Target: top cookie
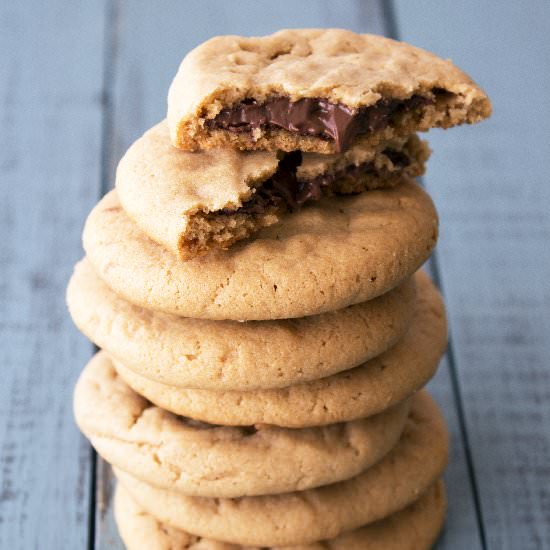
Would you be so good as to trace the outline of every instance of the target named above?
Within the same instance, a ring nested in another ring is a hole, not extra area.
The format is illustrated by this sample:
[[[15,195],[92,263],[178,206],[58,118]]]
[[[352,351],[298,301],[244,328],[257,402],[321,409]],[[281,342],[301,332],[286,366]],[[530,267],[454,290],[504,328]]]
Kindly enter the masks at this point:
[[[328,153],[342,152],[359,139],[366,140],[373,145],[385,140],[435,127],[447,128],[458,124],[478,122],[491,114],[491,104],[486,95],[469,77],[450,62],[419,48],[376,35],[361,35],[342,29],[285,30],[263,37],[219,36],[197,47],[185,57],[171,86],[168,97],[168,120],[172,142],[178,147],[187,150],[207,149],[230,145],[237,148]]]

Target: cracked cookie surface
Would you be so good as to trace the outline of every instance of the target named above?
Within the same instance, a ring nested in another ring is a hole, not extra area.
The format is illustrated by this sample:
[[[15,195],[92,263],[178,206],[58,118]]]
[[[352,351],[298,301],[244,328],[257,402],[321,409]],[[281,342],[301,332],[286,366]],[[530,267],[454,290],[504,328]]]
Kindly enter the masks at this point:
[[[355,476],[381,459],[398,442],[410,408],[407,400],[378,415],[345,423],[313,428],[291,429],[263,424],[241,427],[218,426],[175,415],[155,406],[130,388],[117,374],[108,356],[101,351],[91,361],[82,373],[75,391],[75,417],[80,429],[106,461],[157,487],[178,491],[186,495],[227,498],[298,491],[337,482]]]
[[[390,290],[412,275],[429,256],[436,242],[438,222],[434,205],[425,191],[414,182],[405,180],[395,188],[371,191],[354,196],[323,199],[286,218],[285,222],[263,229],[253,241],[184,262],[149,238],[125,215],[115,191],[108,193],[92,211],[85,225],[83,239],[87,257],[100,277],[117,293],[136,305],[179,315],[204,319],[263,320],[301,317],[331,311],[372,299]]]
[[[115,361],[115,366],[120,375],[134,390],[159,406],[178,414],[217,424],[244,425],[263,423],[297,428],[347,421],[376,414],[406,398],[426,384],[434,374],[445,349],[447,340],[447,327],[442,297],[425,273],[418,273],[418,289],[415,316],[410,328],[394,347],[359,367],[328,377],[279,389],[246,391],[228,391],[192,390],[156,382],[125,367],[123,362]]]
[[[141,481],[115,468],[117,478],[144,510],[170,526],[182,529],[193,534],[243,545],[274,546],[305,544],[333,537],[388,516],[412,503],[440,477],[447,462],[448,452],[448,436],[443,417],[435,403],[424,390],[415,395],[404,431],[397,445],[379,462],[354,478],[314,489],[277,495],[246,497],[235,499],[189,497],[172,490],[161,490]]]
[[[327,376],[357,366],[392,347],[409,327],[415,308],[415,285],[412,277],[393,290],[373,300],[324,314],[290,320],[237,322],[200,320],[151,311],[132,304],[116,294],[97,276],[88,261],[84,260],[76,266],[67,291],[67,301],[74,322],[94,343],[137,373],[159,382],[187,388],[222,390],[249,390],[281,387]]]
[[[159,550],[428,550],[432,547],[444,521],[446,509],[446,497],[443,482],[438,481],[415,502],[403,510],[381,520],[332,539],[306,545],[278,547],[245,547],[195,536],[162,523],[143,510],[122,486],[117,486],[114,502],[114,513],[121,536],[128,550],[141,550],[148,548]]]

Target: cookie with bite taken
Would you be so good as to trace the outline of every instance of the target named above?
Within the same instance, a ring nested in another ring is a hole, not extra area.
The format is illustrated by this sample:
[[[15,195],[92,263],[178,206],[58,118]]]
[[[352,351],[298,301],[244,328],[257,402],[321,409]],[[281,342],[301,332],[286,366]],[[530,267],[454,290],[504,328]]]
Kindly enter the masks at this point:
[[[360,141],[369,148],[391,139],[436,127],[447,128],[461,124],[478,122],[491,114],[491,104],[484,91],[452,63],[422,49],[377,35],[359,34],[339,29],[292,29],[261,37],[220,36],[203,43],[185,57],[169,90],[167,115],[173,145],[188,151],[221,147],[232,147],[244,150],[273,150],[313,152],[325,154],[345,151]]]

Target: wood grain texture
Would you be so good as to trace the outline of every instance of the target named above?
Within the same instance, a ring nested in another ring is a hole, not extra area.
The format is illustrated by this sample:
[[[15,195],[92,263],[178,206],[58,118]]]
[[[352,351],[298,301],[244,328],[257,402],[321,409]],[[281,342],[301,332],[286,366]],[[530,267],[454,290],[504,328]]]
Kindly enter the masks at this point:
[[[218,34],[265,34],[284,27],[320,26],[344,27],[360,32],[386,33],[392,27],[383,1],[306,1],[298,3],[287,0],[276,2],[248,0],[230,4],[221,0],[210,0],[188,6],[178,2],[163,2],[163,10],[146,2],[115,4],[113,16],[113,29],[111,85],[112,107],[108,139],[110,154],[106,169],[111,185],[117,161],[133,141],[164,116],[166,95],[169,84],[185,52],[209,37]],[[455,398],[451,386],[448,365],[445,361],[430,388],[444,409],[450,426],[453,450],[451,464],[445,476],[449,487],[450,513],[445,532],[437,547],[441,550],[468,548],[474,550],[481,548],[471,486],[466,467],[462,437],[457,418]],[[110,497],[113,490],[113,480],[109,468],[100,461],[98,468],[98,477],[96,548],[102,550],[122,548],[113,520]]]
[[[535,550],[550,548],[550,281],[550,230],[548,168],[550,153],[550,42],[549,37],[550,4],[541,0],[526,4],[498,1],[449,3],[426,0],[414,3],[398,0],[396,7],[398,25],[403,39],[454,59],[486,88],[494,103],[493,119],[479,126],[433,135],[431,142],[435,151],[426,180],[441,214],[442,230],[439,253],[444,290],[450,314],[456,370],[463,403],[475,477],[488,549]]]
[[[428,388],[442,408],[449,427],[451,443],[450,462],[444,476],[447,487],[448,497],[448,516],[444,530],[437,545],[437,550],[483,550],[482,539],[477,515],[472,483],[467,466],[464,438],[457,409],[457,397],[453,386],[451,368],[448,355],[442,360],[435,378],[429,383]],[[431,261],[428,270],[433,278],[438,279]]]
[[[65,286],[75,260],[81,255],[80,233],[84,217],[98,196],[100,143],[102,116],[102,65],[104,12],[102,2],[79,4],[59,0],[48,2],[5,2],[0,5],[0,167],[2,179],[0,205],[0,362],[3,368],[0,389],[0,549],[38,549],[85,548],[89,537],[90,449],[73,424],[71,402],[72,388],[79,371],[91,353],[91,345],[77,333],[67,314],[64,299]]]

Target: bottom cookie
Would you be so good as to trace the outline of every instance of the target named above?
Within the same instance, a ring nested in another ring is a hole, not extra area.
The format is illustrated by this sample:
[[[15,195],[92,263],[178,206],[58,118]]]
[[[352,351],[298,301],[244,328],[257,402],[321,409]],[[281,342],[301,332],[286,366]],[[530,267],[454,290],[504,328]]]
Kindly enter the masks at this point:
[[[354,478],[318,488],[275,495],[253,496],[233,499],[221,498],[189,497],[176,491],[158,489],[133,477],[117,468],[113,469],[117,478],[144,509],[167,524],[203,537],[223,540],[246,546],[292,546],[336,537],[341,534],[387,517],[414,502],[441,476],[447,461],[447,432],[442,415],[434,402],[424,390],[415,396],[405,428],[398,444],[379,462]]]
[[[307,545],[284,547],[289,550],[426,550],[432,547],[443,525],[446,509],[446,499],[443,481],[439,480],[433,485],[415,502],[403,510],[384,519],[341,535],[333,539]],[[116,520],[121,537],[128,550],[141,550],[145,548],[157,550],[238,550],[246,547],[195,536],[161,523],[142,509],[123,487],[119,485],[116,492],[114,508]],[[247,547],[247,550],[259,550],[259,548]],[[269,550],[264,546],[261,550]]]

